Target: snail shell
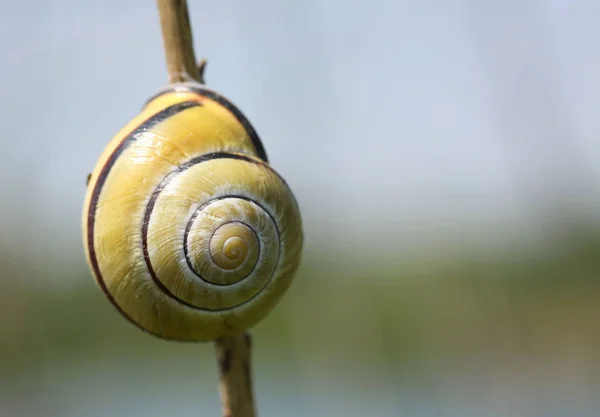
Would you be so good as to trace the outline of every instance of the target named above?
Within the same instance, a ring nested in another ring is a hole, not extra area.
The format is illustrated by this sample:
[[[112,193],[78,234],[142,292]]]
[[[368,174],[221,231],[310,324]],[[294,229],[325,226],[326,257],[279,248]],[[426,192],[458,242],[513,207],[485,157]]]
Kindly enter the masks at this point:
[[[164,89],[148,101],[140,114],[124,127],[106,147],[89,179],[83,214],[83,240],[88,263],[99,286],[120,313],[143,330],[164,339],[186,341],[205,341],[242,332],[259,322],[280,300],[292,281],[300,262],[303,240],[302,224],[298,205],[288,185],[269,165],[263,145],[249,121],[229,100],[197,83],[180,83]]]

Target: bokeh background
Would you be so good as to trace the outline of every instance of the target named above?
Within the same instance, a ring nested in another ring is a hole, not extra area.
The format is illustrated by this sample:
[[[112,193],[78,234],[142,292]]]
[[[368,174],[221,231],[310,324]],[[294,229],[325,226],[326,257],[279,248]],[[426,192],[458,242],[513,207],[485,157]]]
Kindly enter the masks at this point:
[[[258,409],[261,416],[597,416],[600,408],[600,85],[600,3],[594,0],[318,1],[189,1],[197,57],[208,57],[207,83],[236,102],[258,129],[275,168],[288,180],[300,203],[306,230],[305,260],[294,284],[278,308],[255,328],[254,375]],[[0,122],[0,415],[64,417],[137,416],[219,416],[216,366],[212,344],[170,344],[142,333],[120,317],[96,287],[84,261],[80,221],[86,177],[106,143],[140,109],[145,99],[167,82],[158,17],[154,1],[81,2],[73,0],[0,1],[1,86]]]

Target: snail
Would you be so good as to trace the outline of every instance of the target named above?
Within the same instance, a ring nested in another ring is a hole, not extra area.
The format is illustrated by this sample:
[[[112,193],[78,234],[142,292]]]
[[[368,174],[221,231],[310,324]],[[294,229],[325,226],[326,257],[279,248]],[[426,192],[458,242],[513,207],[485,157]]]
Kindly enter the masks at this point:
[[[83,240],[88,265],[97,283],[108,299],[124,317],[146,332],[164,339],[182,341],[207,341],[243,332],[258,323],[276,306],[292,282],[300,263],[303,241],[302,221],[298,204],[288,184],[270,165],[261,140],[248,120],[235,105],[222,95],[197,82],[181,82],[162,89],[147,101],[140,114],[133,118],[107,145],[88,178],[82,218]]]

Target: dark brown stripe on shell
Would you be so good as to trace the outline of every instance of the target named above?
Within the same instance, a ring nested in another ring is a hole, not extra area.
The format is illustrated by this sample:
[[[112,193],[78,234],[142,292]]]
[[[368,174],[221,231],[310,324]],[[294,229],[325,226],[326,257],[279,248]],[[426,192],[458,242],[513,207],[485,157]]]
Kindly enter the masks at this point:
[[[229,198],[234,198],[246,200],[255,203],[250,199],[238,196],[224,196],[218,198],[212,199],[198,208],[194,213],[188,222],[185,228],[183,245],[186,262],[191,271],[199,278],[212,285],[223,286],[234,285],[232,284],[221,284],[209,281],[208,281],[203,277],[193,268],[192,262],[189,256],[188,245],[188,238],[191,227],[196,218],[205,207],[213,202]],[[244,225],[251,229],[259,244],[257,260],[258,261],[262,252],[262,244],[255,231],[249,224],[238,220],[234,220],[221,224],[219,228],[229,224],[236,223]],[[245,280],[254,270],[254,268],[239,280],[235,283]],[[211,260],[216,263],[213,258],[211,253]],[[260,205],[259,207],[264,210]]]
[[[108,290],[101,274],[95,250],[94,239],[95,215],[97,206],[103,186],[113,166],[119,157],[127,147],[138,139],[140,135],[151,129],[163,121],[187,109],[200,106],[202,105],[195,101],[187,101],[166,108],[150,117],[122,139],[118,146],[114,149],[110,156],[100,171],[91,196],[88,208],[88,215],[87,224],[88,232],[88,239],[87,243],[90,260],[99,285],[106,296],[109,300],[122,315],[131,322],[144,331],[160,338],[161,336],[146,329],[131,318],[116,302]]]
[[[263,166],[276,174],[269,165],[261,161],[245,155],[223,152],[219,152],[199,156],[181,165],[175,170],[167,175],[154,191],[149,201],[144,217],[142,227],[142,246],[145,262],[152,279],[159,288],[170,298],[190,308],[197,310],[210,312],[228,310],[229,308],[218,310],[209,309],[196,306],[178,297],[174,294],[161,282],[152,266],[148,249],[147,235],[149,224],[154,206],[158,197],[162,191],[173,179],[177,175],[183,172],[191,167],[200,163],[216,159],[230,159],[241,160]],[[262,205],[258,202],[248,197],[240,195],[226,195],[213,198],[205,202],[198,210],[205,206],[213,201],[230,198],[237,198],[246,200],[255,204],[268,214],[276,229],[278,237],[280,237],[280,232],[277,223],[271,213]],[[233,307],[234,308],[245,304],[253,299],[260,294],[260,292],[247,300]],[[276,264],[278,266],[281,255],[281,240],[279,240],[279,249]],[[184,235],[184,242],[187,238],[188,227],[186,228],[186,235]],[[218,285],[205,280],[201,277],[206,282],[212,285]],[[193,269],[191,270],[197,275]]]
[[[194,93],[212,100],[218,103],[231,112],[244,128],[248,134],[256,151],[257,156],[264,161],[268,163],[268,156],[260,138],[251,123],[238,107],[225,97],[214,91],[204,88],[200,85],[196,86],[185,84],[178,84],[164,89],[159,92],[146,101],[146,105],[156,98],[166,94],[180,92],[187,92]]]

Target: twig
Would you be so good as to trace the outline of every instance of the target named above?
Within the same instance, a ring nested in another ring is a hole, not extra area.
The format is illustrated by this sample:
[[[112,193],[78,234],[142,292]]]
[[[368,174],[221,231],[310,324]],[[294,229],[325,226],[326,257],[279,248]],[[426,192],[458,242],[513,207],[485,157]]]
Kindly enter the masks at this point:
[[[223,417],[255,417],[251,374],[252,376],[251,363],[251,357],[252,339],[249,333],[237,336],[222,338],[215,341],[215,347],[220,373],[220,391],[222,406],[222,413]]]
[[[193,41],[186,0],[157,0],[167,65],[170,83],[180,82],[194,80],[204,83],[203,76],[203,70],[206,63],[204,60],[198,66],[196,62],[193,46]]]
[[[241,335],[225,337],[215,341],[215,348],[219,369],[220,386],[219,388],[222,406],[222,417],[255,417],[251,367],[251,336],[248,332]],[[206,60],[202,60],[196,65],[191,31],[186,0],[157,0],[170,83],[194,80],[204,83],[203,74]]]

